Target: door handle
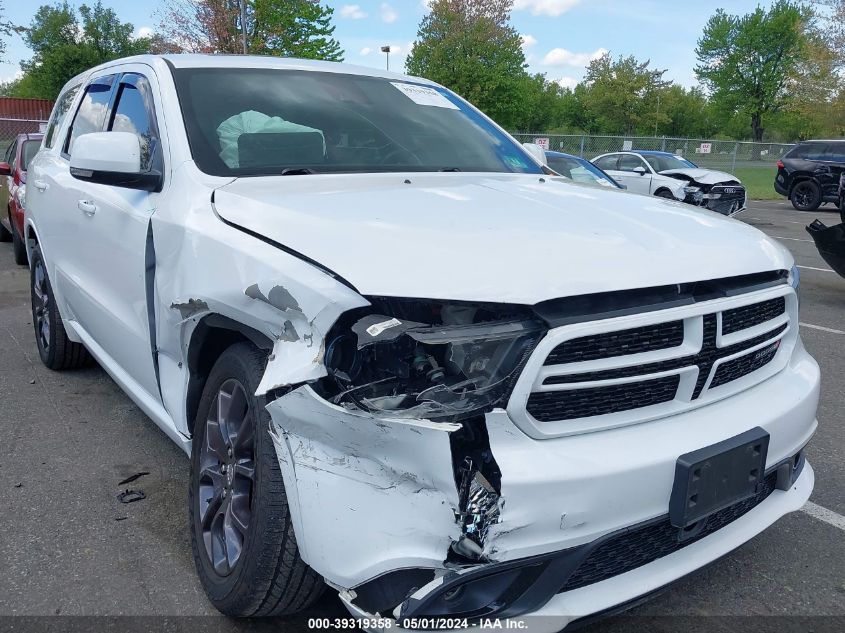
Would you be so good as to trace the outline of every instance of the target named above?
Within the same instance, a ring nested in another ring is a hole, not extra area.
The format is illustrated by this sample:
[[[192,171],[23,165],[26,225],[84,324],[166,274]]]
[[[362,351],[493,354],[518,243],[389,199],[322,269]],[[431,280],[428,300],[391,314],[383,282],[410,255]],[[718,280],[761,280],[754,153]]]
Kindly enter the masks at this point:
[[[33,181],[33,186],[38,190],[42,192],[46,190],[48,188],[48,184],[45,182],[37,179]]]
[[[89,217],[94,215],[97,209],[96,205],[92,202],[85,200],[80,200],[76,203],[79,210]]]

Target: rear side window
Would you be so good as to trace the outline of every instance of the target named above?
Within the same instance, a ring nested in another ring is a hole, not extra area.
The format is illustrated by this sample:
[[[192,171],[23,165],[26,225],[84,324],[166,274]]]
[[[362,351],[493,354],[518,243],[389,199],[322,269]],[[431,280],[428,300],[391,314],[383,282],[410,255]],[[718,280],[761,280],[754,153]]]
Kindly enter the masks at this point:
[[[152,100],[150,88],[146,79],[137,75],[130,75],[131,82],[121,82],[115,107],[113,109],[113,115],[109,131],[131,132],[138,135],[141,148],[141,171],[148,171],[152,165],[152,161],[158,139],[154,121]]]
[[[111,94],[114,75],[97,79],[87,87],[81,103],[73,120],[68,138],[64,148],[65,154],[72,154],[74,140],[84,134],[103,131],[106,115]]]
[[[790,158],[798,158],[806,160],[823,160],[824,156],[825,148],[824,144],[818,143],[801,143],[787,155]]]
[[[60,129],[67,114],[79,89],[80,85],[75,85],[69,89],[59,97],[54,108],[48,124],[44,140],[44,147],[51,148],[55,143],[55,139],[59,129]]]
[[[618,156],[614,155],[606,156],[593,161],[594,164],[601,169],[606,171],[609,170],[616,170],[616,165],[618,160]]]
[[[827,145],[824,155],[824,159],[829,161],[845,163],[845,143],[831,143]]]

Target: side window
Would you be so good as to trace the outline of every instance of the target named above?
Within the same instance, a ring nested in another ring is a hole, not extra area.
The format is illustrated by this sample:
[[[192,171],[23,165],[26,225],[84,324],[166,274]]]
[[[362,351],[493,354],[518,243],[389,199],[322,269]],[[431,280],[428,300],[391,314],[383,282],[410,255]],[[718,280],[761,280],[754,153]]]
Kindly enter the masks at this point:
[[[620,157],[618,170],[622,171],[633,172],[637,167],[641,167],[645,168],[643,161],[637,156],[629,154],[624,154]]]
[[[617,168],[618,155],[610,155],[601,158],[595,161],[593,161],[596,166],[605,171],[610,170],[616,170]]]
[[[40,149],[40,143],[37,141],[32,140],[24,142],[21,152],[21,169],[24,171],[28,170],[28,167],[32,159]]]
[[[821,160],[824,152],[824,145],[817,143],[802,143],[794,150],[794,154],[789,157],[795,157],[807,160]]]
[[[80,85],[74,85],[59,97],[54,108],[47,127],[44,142],[44,147],[49,149],[54,145],[56,136],[68,112],[79,89]]]
[[[824,160],[835,162],[845,163],[845,143],[832,143],[826,146],[824,156]]]
[[[64,147],[64,153],[68,155],[72,154],[75,139],[84,134],[103,131],[107,111],[114,79],[114,75],[94,80],[86,89],[82,101],[72,122],[69,134]]]
[[[153,157],[158,143],[157,132],[154,120],[154,111],[149,83],[144,77],[130,74],[131,83],[122,81],[118,91],[117,99],[108,131],[130,132],[138,135],[141,149],[141,171],[148,171],[152,168]]]

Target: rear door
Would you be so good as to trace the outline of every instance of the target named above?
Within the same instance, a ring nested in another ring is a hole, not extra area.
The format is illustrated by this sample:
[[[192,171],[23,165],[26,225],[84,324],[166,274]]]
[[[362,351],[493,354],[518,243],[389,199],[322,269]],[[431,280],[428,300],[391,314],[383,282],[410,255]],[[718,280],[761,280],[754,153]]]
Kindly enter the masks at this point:
[[[73,179],[67,196],[80,241],[73,254],[75,269],[73,294],[68,300],[81,325],[110,358],[153,398],[160,401],[155,361],[152,347],[151,318],[148,308],[152,306],[152,297],[148,297],[147,260],[153,256],[148,248],[149,224],[160,194]],[[114,78],[109,105],[103,115],[101,130],[135,133],[141,146],[141,170],[163,172],[161,137],[156,117],[154,93],[158,88],[149,66],[126,66],[127,71]],[[73,152],[71,138],[69,152]]]
[[[838,200],[845,192],[845,157],[845,142],[834,142],[826,145],[822,158],[826,168],[823,173],[819,178],[824,198]]]

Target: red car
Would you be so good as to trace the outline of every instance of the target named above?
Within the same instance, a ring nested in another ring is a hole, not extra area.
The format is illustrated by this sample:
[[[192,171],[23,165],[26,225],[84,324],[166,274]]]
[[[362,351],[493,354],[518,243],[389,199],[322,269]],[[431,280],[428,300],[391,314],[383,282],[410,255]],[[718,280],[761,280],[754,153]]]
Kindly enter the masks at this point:
[[[19,134],[7,150],[3,160],[0,164],[0,176],[6,176],[8,195],[7,214],[0,214],[0,241],[12,241],[15,263],[22,265],[27,265],[27,257],[24,239],[24,209],[26,176],[27,166],[35,155],[40,147],[43,135],[39,133]]]

